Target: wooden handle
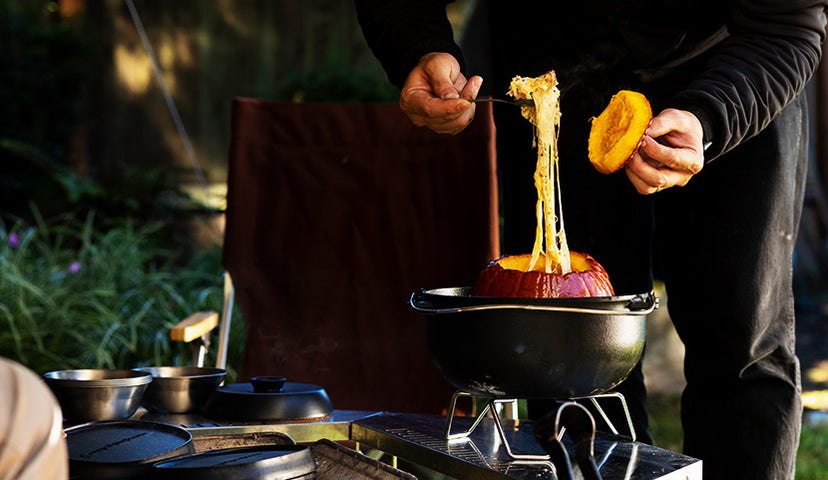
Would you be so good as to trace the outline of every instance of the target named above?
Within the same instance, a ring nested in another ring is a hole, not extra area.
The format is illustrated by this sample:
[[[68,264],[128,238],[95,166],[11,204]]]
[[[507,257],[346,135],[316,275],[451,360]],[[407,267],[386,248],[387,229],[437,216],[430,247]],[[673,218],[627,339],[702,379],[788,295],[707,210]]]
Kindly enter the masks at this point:
[[[218,313],[210,311],[203,311],[201,312],[196,312],[180,322],[171,329],[170,333],[170,337],[172,341],[190,342],[202,336],[210,331],[218,325]]]

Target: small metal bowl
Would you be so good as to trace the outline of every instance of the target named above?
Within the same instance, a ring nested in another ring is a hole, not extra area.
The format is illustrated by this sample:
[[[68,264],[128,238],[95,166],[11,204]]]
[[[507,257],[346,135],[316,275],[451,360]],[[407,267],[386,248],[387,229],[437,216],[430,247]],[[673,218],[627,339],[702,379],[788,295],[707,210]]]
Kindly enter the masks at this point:
[[[152,380],[150,373],[131,370],[105,369],[79,369],[47,372],[42,376],[60,404],[64,419],[71,423],[84,423],[94,421],[127,419],[135,413],[139,407],[145,391]]]
[[[137,368],[136,371],[146,372],[152,375],[153,380],[144,395],[142,404],[146,409],[154,412],[171,413],[188,413],[200,411],[206,403],[209,396],[213,393],[223,380],[226,374],[226,370],[220,368],[183,366],[179,367],[166,366],[164,367],[155,367]]]

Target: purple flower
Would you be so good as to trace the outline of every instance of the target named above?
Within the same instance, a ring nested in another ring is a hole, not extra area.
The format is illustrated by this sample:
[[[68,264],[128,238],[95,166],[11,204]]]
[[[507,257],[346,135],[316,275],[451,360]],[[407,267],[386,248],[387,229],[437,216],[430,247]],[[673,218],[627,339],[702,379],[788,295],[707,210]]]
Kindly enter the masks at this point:
[[[73,274],[77,273],[80,269],[80,263],[77,261],[73,261],[70,265],[68,269],[68,273]]]
[[[17,248],[19,245],[19,238],[17,234],[18,233],[11,233],[8,238],[8,243],[11,248]]]

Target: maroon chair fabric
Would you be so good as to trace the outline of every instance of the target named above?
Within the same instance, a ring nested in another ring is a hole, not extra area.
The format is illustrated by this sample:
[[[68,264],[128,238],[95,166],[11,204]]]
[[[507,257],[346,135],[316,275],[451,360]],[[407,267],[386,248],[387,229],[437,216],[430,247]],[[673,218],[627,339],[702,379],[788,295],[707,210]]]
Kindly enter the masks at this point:
[[[439,413],[447,408],[453,390],[430,362],[425,346],[423,317],[407,305],[411,292],[421,288],[471,285],[485,265],[498,254],[497,205],[493,124],[490,105],[479,105],[475,121],[458,136],[440,135],[412,125],[395,104],[320,104],[280,103],[241,98],[234,100],[223,264],[232,276],[247,335],[239,380],[258,375],[282,375],[292,382],[317,384],[327,390],[335,409]]]

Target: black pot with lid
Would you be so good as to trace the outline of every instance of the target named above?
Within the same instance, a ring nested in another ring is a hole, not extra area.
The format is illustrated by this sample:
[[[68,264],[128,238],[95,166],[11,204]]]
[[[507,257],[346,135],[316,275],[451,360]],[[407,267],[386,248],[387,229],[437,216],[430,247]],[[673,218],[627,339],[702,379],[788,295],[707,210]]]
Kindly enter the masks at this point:
[[[286,377],[266,376],[252,377],[249,383],[237,383],[218,387],[208,400],[204,408],[204,417],[223,420],[248,420],[281,422],[321,420],[330,417],[333,412],[333,407],[325,390],[319,386],[308,384],[287,382]]]

